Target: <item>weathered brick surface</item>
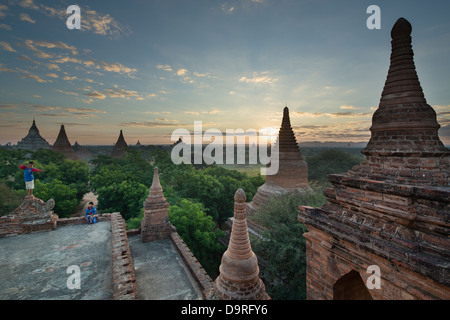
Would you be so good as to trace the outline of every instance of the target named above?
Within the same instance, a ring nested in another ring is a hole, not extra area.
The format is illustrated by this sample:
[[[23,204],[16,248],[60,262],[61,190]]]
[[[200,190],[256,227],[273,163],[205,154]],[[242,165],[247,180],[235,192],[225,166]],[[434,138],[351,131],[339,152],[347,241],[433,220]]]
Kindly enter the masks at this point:
[[[138,299],[138,293],[134,267],[128,242],[128,239],[126,229],[126,224],[120,213],[110,213],[111,229],[112,253],[113,294],[113,300],[134,300]]]
[[[58,217],[52,210],[54,206],[54,200],[51,199],[45,203],[41,199],[35,198],[30,198],[26,197],[21,205],[8,215],[0,217],[0,237],[11,236],[27,233],[52,230],[56,229],[56,225]]]

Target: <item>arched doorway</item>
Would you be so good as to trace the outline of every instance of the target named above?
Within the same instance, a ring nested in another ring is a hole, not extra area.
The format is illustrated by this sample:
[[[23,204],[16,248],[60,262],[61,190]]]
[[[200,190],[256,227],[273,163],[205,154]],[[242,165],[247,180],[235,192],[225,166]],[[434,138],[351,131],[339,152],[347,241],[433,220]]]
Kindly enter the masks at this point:
[[[353,270],[339,278],[333,286],[333,300],[373,300],[368,289],[366,287],[360,275],[357,271]]]

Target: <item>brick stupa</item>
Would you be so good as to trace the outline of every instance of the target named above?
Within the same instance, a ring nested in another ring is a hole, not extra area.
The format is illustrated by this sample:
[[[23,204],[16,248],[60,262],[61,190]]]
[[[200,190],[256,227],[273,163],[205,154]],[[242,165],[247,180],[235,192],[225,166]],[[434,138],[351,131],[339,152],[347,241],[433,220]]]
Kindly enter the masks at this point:
[[[149,195],[143,204],[144,210],[144,217],[141,223],[141,237],[143,242],[147,242],[164,239],[168,238],[172,232],[172,227],[169,221],[168,214],[169,208],[169,204],[164,196],[162,187],[159,179],[158,168],[154,168],[154,172],[152,185],[150,189]]]
[[[370,141],[362,152],[368,159],[346,173],[329,175],[332,186],[323,192],[329,202],[321,208],[299,207],[299,220],[307,226],[306,240],[307,270],[307,299],[448,299],[450,295],[450,224],[449,220],[450,198],[449,176],[450,172],[450,151],[444,147],[438,136],[438,125],[435,111],[426,101],[416,73],[411,42],[412,26],[407,20],[400,18],[391,31],[392,43],[391,63],[379,106],[373,116]],[[379,268],[379,290],[375,287],[377,276],[368,271],[371,265]]]
[[[221,300],[265,300],[270,298],[265,291],[265,286],[259,275],[259,270],[257,257],[252,250],[248,233],[246,209],[246,197],[245,193],[242,189],[238,189],[234,197],[235,202],[234,209],[234,219],[230,239],[227,250],[222,257],[221,264],[219,268],[220,274],[215,281],[214,288],[216,296]]]
[[[122,130],[120,130],[120,134],[111,154],[112,157],[115,158],[121,158],[125,153],[128,146],[124,138]]]
[[[308,183],[308,166],[302,156],[293,131],[291,125],[289,114],[289,110],[286,106],[283,111],[283,118],[277,142],[278,148],[278,172],[273,175],[266,175],[266,181],[257,191],[251,202],[247,204],[247,211],[250,218],[260,207],[269,201],[271,197],[280,195],[286,193],[300,192],[301,193],[311,190]]]
[[[52,147],[52,150],[63,154],[69,159],[73,160],[77,160],[78,158],[70,143],[65,130],[64,125],[61,125],[60,131],[56,140]]]
[[[35,120],[34,119],[27,135],[17,143],[17,149],[21,149],[26,150],[35,151],[41,148],[46,149],[50,149],[51,147],[49,143],[41,136],[38,128],[37,128]]]

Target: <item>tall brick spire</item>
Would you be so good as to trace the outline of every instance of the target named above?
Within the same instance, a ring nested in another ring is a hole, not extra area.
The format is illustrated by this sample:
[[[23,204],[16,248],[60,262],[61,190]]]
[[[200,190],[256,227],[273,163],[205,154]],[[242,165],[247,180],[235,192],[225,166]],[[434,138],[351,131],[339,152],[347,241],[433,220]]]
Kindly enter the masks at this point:
[[[327,177],[332,186],[323,190],[328,202],[320,208],[299,206],[299,219],[306,227],[307,284],[308,299],[445,299],[450,296],[450,252],[448,211],[450,206],[450,151],[444,148],[437,134],[438,128],[435,111],[426,103],[415,69],[411,44],[411,24],[401,17],[394,26],[391,33],[392,41],[391,65],[378,109],[374,114],[371,139],[364,151],[367,160],[343,174],[332,174]],[[366,290],[368,266],[379,266],[382,270],[381,290]]]
[[[438,131],[440,127],[436,119],[436,113],[430,105],[428,105],[422,90],[417,74],[413,57],[412,42],[411,36],[412,26],[406,19],[400,17],[392,29],[391,36],[392,51],[389,70],[378,108],[374,114],[371,128],[372,136],[367,146],[362,153],[369,156],[428,156],[441,155],[448,152],[438,137]]]
[[[116,143],[113,149],[111,156],[114,158],[121,158],[125,152],[128,146],[124,138],[122,130],[120,130],[120,134]]]
[[[363,153],[368,160],[353,170],[355,174],[377,180],[387,180],[392,181],[445,186],[449,184],[448,159],[450,151],[445,148],[438,135],[439,124],[438,124],[435,111],[427,102],[423,93],[417,74],[413,57],[411,33],[412,29],[411,25],[405,18],[400,18],[392,28],[391,37],[392,50],[389,70],[378,108],[372,117],[371,138]]]
[[[276,144],[278,147],[278,171],[275,175],[266,175],[266,181],[258,190],[257,194],[253,197],[252,202],[249,203],[247,208],[249,216],[253,215],[261,205],[268,202],[271,197],[291,192],[302,192],[311,190],[308,183],[308,166],[302,156],[293,131],[291,125],[288,106],[283,109],[283,117]],[[271,161],[277,161],[276,159]]]
[[[158,168],[154,167],[154,171],[153,180],[148,197],[143,203],[144,211],[144,217],[141,223],[141,236],[143,242],[149,242],[155,240],[160,240],[169,237],[172,230],[168,217],[169,204],[164,196],[162,187],[161,186],[159,178]]]
[[[265,291],[265,285],[259,277],[259,270],[257,257],[252,250],[248,233],[246,218],[246,197],[245,193],[242,189],[238,189],[234,197],[235,202],[234,209],[234,219],[228,248],[223,255],[220,267],[220,274],[215,281],[214,286],[217,297],[224,300],[263,300],[269,298]]]
[[[61,125],[60,131],[56,140],[54,144],[53,145],[52,150],[58,152],[62,153],[68,158],[73,160],[77,160],[78,158],[70,143],[65,130],[64,125]]]

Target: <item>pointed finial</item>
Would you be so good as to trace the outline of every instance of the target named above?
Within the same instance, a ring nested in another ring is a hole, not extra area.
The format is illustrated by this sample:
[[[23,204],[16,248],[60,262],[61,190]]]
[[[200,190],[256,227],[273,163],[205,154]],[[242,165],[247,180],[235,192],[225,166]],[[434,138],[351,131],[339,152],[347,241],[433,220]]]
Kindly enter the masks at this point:
[[[412,30],[412,26],[409,21],[404,18],[399,18],[393,27],[391,31],[391,38],[394,39],[411,36]]]

